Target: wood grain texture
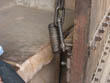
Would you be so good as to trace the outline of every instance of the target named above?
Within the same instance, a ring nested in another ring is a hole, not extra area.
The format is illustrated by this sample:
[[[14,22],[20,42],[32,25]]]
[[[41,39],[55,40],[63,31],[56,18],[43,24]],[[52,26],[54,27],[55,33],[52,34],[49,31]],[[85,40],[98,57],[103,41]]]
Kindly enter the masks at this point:
[[[74,11],[75,5],[75,0],[66,0],[66,8],[73,9]]]
[[[102,19],[105,14],[105,13],[108,9],[110,6],[110,0],[92,0],[92,6],[91,13],[91,17],[90,22],[91,20],[90,29],[90,35],[89,39],[91,40],[93,36],[93,33],[94,35],[96,28],[97,30],[98,25]]]
[[[71,82],[69,83],[84,83],[85,77],[86,66],[87,62],[88,48],[88,35],[90,24],[90,18],[91,4],[91,0],[76,0],[75,5],[75,24],[76,26],[74,27],[73,40],[73,54],[71,62]]]
[[[93,37],[95,32],[96,32],[96,30],[99,26],[99,24],[102,20],[105,14],[109,8],[110,6],[110,0],[92,0],[92,4],[91,15],[90,23],[91,21],[90,25],[90,29],[89,33],[90,31],[89,37],[89,41],[91,41]],[[86,83],[90,83],[92,79],[92,78],[97,66],[99,58],[101,57],[101,53],[102,53],[105,42],[109,31],[109,27],[104,28],[105,30],[105,31],[103,35],[100,36],[102,36],[102,40],[99,42],[97,42],[97,46],[96,50],[91,50],[90,56],[91,54],[90,58],[89,56],[88,65],[87,74]]]

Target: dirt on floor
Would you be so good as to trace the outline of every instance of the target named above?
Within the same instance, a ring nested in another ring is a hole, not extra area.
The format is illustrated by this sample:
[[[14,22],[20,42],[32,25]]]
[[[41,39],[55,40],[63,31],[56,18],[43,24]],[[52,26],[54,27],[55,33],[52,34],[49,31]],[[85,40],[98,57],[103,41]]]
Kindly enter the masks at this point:
[[[37,73],[36,74],[33,79],[29,82],[27,83],[58,83],[59,73],[59,64],[58,66],[59,62],[59,57],[57,56],[55,57],[54,57],[53,61],[42,69],[42,70]]]

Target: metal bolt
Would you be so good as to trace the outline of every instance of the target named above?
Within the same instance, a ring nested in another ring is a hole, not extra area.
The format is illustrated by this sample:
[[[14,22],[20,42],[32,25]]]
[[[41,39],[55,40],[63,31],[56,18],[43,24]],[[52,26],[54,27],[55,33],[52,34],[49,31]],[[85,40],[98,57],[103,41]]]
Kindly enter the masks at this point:
[[[104,31],[105,30],[101,29],[100,28],[99,33],[104,33]]]
[[[108,16],[110,16],[110,12],[109,11]]]
[[[108,22],[107,24],[106,22],[101,25],[104,27],[108,27]]]
[[[101,63],[104,63],[106,61],[102,60],[101,59]]]
[[[109,79],[106,81],[110,83],[110,79]]]
[[[99,67],[98,72],[101,72],[103,70],[100,68]]]
[[[97,36],[95,37],[95,41],[101,41],[103,39],[101,37]]]
[[[110,40],[107,42],[110,43]]]
[[[107,52],[104,52],[104,55],[107,55]]]
[[[107,50],[110,48],[108,47],[104,48]]]
[[[95,81],[99,81],[99,79],[97,78],[95,78]]]
[[[67,65],[66,64],[66,63],[62,61],[61,64],[63,66]]]
[[[108,15],[106,18],[106,21],[110,21],[110,17]]]

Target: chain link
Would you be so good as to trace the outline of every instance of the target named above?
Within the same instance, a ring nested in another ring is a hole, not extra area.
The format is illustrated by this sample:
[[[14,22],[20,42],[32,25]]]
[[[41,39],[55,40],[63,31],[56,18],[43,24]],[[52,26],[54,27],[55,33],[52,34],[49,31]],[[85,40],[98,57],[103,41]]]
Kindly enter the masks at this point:
[[[57,26],[58,26],[58,20],[61,20],[61,24],[65,23],[64,22],[65,16],[65,0],[57,0],[56,3],[55,12],[54,21],[54,25]]]

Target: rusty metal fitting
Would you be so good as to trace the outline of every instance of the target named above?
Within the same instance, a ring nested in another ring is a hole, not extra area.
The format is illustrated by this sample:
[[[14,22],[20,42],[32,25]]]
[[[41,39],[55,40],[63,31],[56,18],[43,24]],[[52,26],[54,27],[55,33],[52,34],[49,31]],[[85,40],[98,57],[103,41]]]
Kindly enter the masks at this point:
[[[106,21],[110,21],[110,17],[108,15],[106,18]]]
[[[105,63],[105,60],[101,60],[101,63]]]
[[[102,68],[100,68],[99,67],[98,72],[101,72],[102,70]]]
[[[110,48],[108,47],[104,48],[107,50]]]
[[[110,12],[109,11],[108,16],[110,16]]]
[[[108,42],[110,45],[110,40]]]
[[[63,62],[62,60],[61,64],[62,66],[66,66],[66,62]]]
[[[100,29],[99,32],[100,33],[104,33],[105,32],[104,29]]]
[[[102,24],[103,27],[108,27],[108,23],[105,22],[103,23]]]
[[[95,81],[99,81],[99,79],[95,77]]]
[[[104,55],[107,55],[107,52],[104,52]]]
[[[99,36],[96,36],[95,39],[95,41],[101,41],[103,39]]]

